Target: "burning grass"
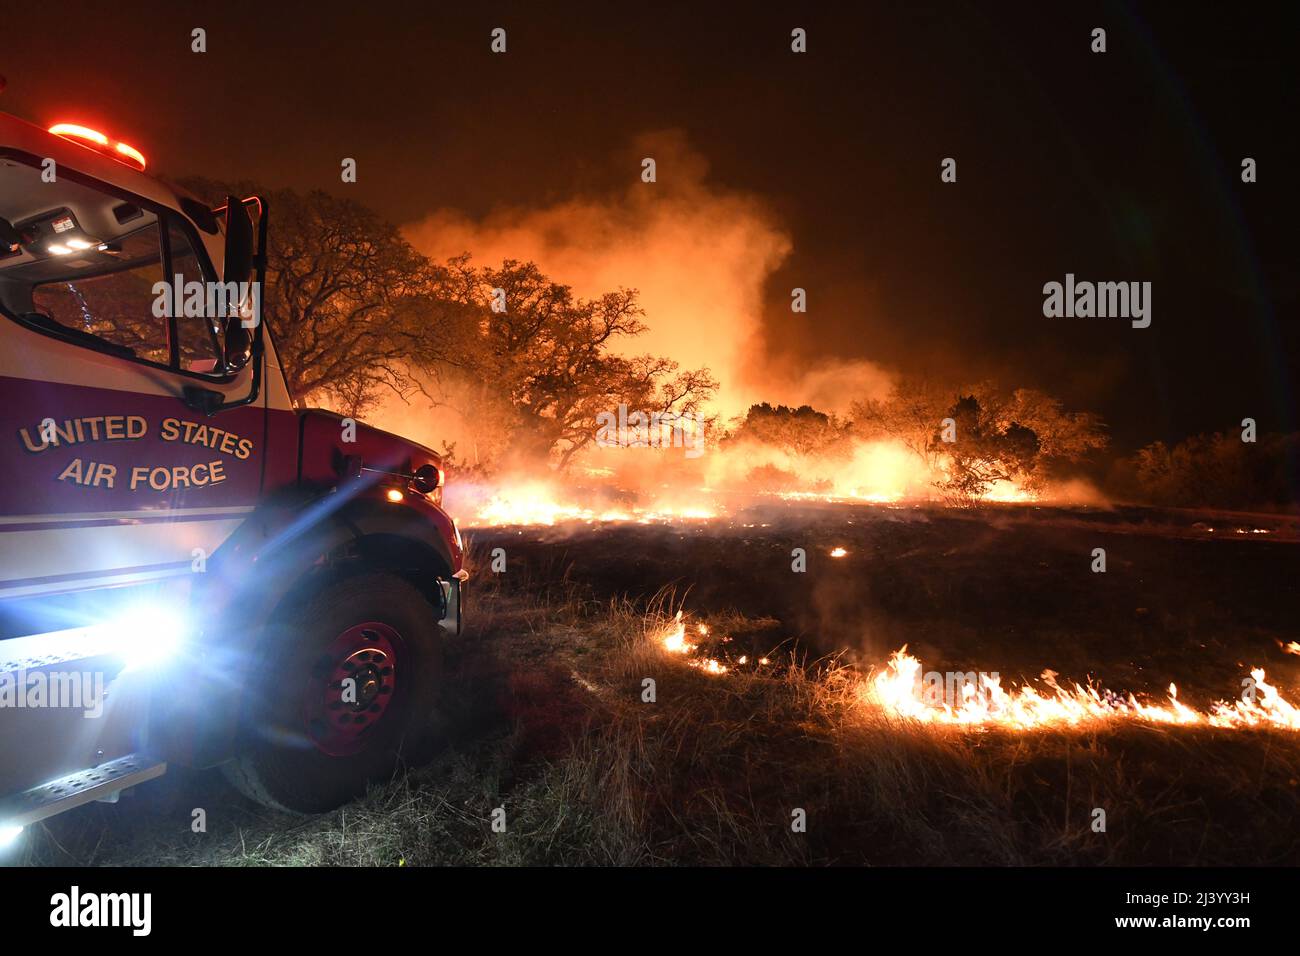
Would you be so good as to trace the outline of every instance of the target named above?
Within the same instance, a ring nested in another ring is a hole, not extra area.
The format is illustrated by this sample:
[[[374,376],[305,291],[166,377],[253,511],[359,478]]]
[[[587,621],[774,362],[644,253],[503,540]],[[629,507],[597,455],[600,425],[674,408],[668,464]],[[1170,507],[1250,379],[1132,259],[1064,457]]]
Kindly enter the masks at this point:
[[[1053,671],[1044,671],[1045,693],[1030,685],[1004,690],[999,678],[961,684],[960,699],[948,702],[922,690],[921,662],[900,648],[873,679],[859,683],[858,696],[865,706],[877,706],[897,715],[922,722],[972,727],[1000,726],[1016,730],[1033,730],[1061,725],[1076,727],[1099,721],[1136,720],[1162,724],[1237,729],[1260,726],[1300,732],[1300,710],[1285,700],[1277,688],[1266,682],[1263,668],[1253,668],[1244,698],[1233,702],[1217,701],[1208,712],[1197,711],[1178,701],[1176,684],[1169,684],[1167,705],[1142,702],[1132,693],[1120,694],[1092,684],[1061,687]]]
[[[1064,680],[1037,686],[1036,697],[1064,708],[1077,692],[1118,709],[1102,716],[1025,720],[1026,689],[998,685],[1009,698],[983,719],[953,719],[963,712],[917,717],[924,691],[881,657],[851,665],[844,655],[803,660],[782,621],[666,590],[648,599],[598,597],[569,573],[563,552],[549,552],[556,565],[524,561],[505,576],[477,575],[471,633],[449,648],[457,677],[451,709],[454,744],[430,765],[405,773],[339,812],[306,821],[252,807],[210,775],[175,775],[119,803],[51,821],[29,850],[27,862],[264,865],[599,865],[1300,864],[1300,740],[1292,730],[1244,720],[1228,731],[1212,722],[1215,707],[1181,703],[1196,720],[1161,720],[1133,711],[1129,696],[1076,688]],[[207,808],[209,833],[191,833],[191,811]],[[508,814],[506,833],[493,832],[490,813],[499,806]],[[899,682],[893,698],[873,697],[879,680]],[[806,814],[806,833],[791,829],[797,810]],[[1281,700],[1294,700],[1290,682],[1279,680]],[[654,702],[644,700],[646,677],[655,680]],[[1093,830],[1097,810],[1105,811],[1106,831]],[[1137,696],[1144,707],[1173,707]],[[1057,654],[1035,649],[1044,664]]]
[[[602,681],[622,691],[596,732],[578,741],[571,759],[598,780],[623,782],[610,790],[596,786],[582,798],[604,803],[646,844],[637,861],[754,864],[827,863],[1273,863],[1300,859],[1286,816],[1297,808],[1300,755],[1292,735],[1253,729],[1226,736],[1205,722],[1177,727],[1154,721],[1050,722],[1030,733],[995,721],[980,731],[916,720],[878,702],[864,706],[864,673],[832,659],[807,667],[785,656],[765,667],[733,667],[720,676],[682,665],[712,651],[704,643],[693,652],[673,652],[692,623],[666,613],[661,605],[638,624],[628,613],[616,626],[624,645],[607,663]],[[658,674],[655,704],[636,703],[645,674]],[[754,624],[734,617],[723,626],[711,621],[706,641],[735,625]],[[791,831],[792,813],[801,808],[808,817],[807,833]],[[1107,832],[1091,829],[1097,808],[1107,811]]]
[[[1229,730],[1261,727],[1300,732],[1300,710],[1287,700],[1278,688],[1267,681],[1263,667],[1250,667],[1250,678],[1242,680],[1242,698],[1230,702],[1218,700],[1206,711],[1191,708],[1178,699],[1177,685],[1169,683],[1167,704],[1141,700],[1133,692],[1118,693],[1094,683],[1061,685],[1054,670],[1045,670],[1040,678],[1043,689],[1029,684],[1004,688],[999,674],[944,674],[923,671],[922,662],[904,647],[892,653],[884,666],[870,668],[870,674],[855,679],[854,696],[858,705],[922,723],[980,729],[993,727],[1027,732],[1061,726],[1080,727],[1093,723],[1125,720],[1190,727],[1195,726]],[[732,667],[700,649],[701,643],[728,643],[732,638],[715,636],[707,623],[687,621],[679,609],[671,621],[662,624],[651,642],[668,653],[683,657],[688,665],[712,674],[726,674]],[[1285,653],[1294,653],[1295,642],[1277,642]],[[846,550],[839,546],[830,552],[831,557],[844,557]],[[734,664],[748,665],[748,655],[742,655]]]

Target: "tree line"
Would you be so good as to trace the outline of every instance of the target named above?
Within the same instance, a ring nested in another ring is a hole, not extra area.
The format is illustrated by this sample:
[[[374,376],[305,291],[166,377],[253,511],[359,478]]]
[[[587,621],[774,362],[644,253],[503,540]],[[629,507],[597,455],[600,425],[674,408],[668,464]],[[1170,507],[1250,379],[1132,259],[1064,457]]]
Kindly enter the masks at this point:
[[[622,288],[584,299],[528,261],[507,260],[498,265],[478,265],[466,254],[436,263],[412,247],[396,228],[364,205],[321,192],[260,191],[251,184],[189,179],[183,185],[216,206],[228,195],[267,194],[272,216],[263,307],[291,393],[299,404],[322,404],[359,417],[393,395],[454,408],[476,427],[476,461],[488,470],[509,455],[564,467],[595,440],[597,415],[623,404],[648,412],[700,414],[719,385],[707,368],[684,369],[668,357],[629,353],[627,346],[647,329],[636,289]],[[1093,413],[1067,411],[1058,400],[1036,389],[1005,390],[990,382],[958,387],[922,378],[903,378],[884,397],[854,401],[845,419],[807,407],[757,405],[721,435],[724,441],[746,438],[776,445],[799,455],[840,455],[852,440],[890,439],[910,450],[936,474],[939,493],[957,502],[975,501],[995,483],[1007,479],[1032,492],[1108,448],[1105,423]],[[1282,507],[1295,503],[1300,436],[1270,435],[1250,447],[1218,435],[1192,437],[1173,447],[1157,442],[1113,463],[1109,484],[1128,500],[1191,506]]]

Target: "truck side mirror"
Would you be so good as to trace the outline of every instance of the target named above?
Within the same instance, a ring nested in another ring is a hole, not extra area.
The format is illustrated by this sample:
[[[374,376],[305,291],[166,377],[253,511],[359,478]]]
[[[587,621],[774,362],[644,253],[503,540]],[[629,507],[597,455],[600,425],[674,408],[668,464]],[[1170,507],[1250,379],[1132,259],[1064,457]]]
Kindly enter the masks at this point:
[[[256,250],[254,246],[254,226],[246,205],[235,197],[228,195],[225,210],[225,254],[222,279],[223,283],[247,283],[251,278],[261,287],[266,284],[268,212],[265,199],[256,196],[248,201],[258,205]],[[260,396],[263,370],[261,317],[258,313],[252,329],[245,328],[241,316],[226,316],[223,343],[225,371],[232,372],[251,364],[252,378],[248,394],[238,399],[213,402],[209,396],[192,393],[185,395],[188,406],[211,416],[225,409],[253,404]],[[260,294],[253,294],[253,308],[260,300]],[[236,312],[242,312],[245,303],[241,302]]]
[[[226,201],[225,220],[225,245],[223,279],[224,283],[246,283],[252,274],[254,253],[253,244],[253,226],[247,210],[242,202],[234,196],[228,196]]]
[[[227,195],[225,215],[225,243],[223,281],[228,287],[233,283],[235,288],[242,291],[253,273],[254,261],[254,240],[253,225],[246,206],[236,197]],[[252,357],[252,336],[237,318],[227,317],[225,321],[224,362],[227,371],[236,371],[244,367]],[[239,302],[240,310],[248,304],[241,295]]]

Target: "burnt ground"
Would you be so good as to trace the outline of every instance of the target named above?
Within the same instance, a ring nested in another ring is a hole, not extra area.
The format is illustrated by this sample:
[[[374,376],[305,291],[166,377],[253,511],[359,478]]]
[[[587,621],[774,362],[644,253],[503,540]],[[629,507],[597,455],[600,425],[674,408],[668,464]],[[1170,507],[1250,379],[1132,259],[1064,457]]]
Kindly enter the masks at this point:
[[[13,863],[102,865],[899,864],[1300,864],[1300,733],[1152,727],[1143,724],[1031,733],[937,731],[861,713],[848,697],[844,677],[906,643],[931,670],[998,671],[1006,681],[1037,677],[1044,669],[1161,699],[1170,680],[1197,707],[1236,696],[1249,666],[1263,666],[1292,702],[1300,701],[1300,659],[1278,645],[1300,639],[1300,537],[1295,519],[1130,510],[1088,512],[1016,507],[963,510],[775,504],[706,524],[480,529],[470,533],[475,569],[465,635],[448,645],[447,745],[430,764],[411,768],[336,813],[305,819],[264,810],[228,788],[219,772],[176,770],[111,806],[97,805],[55,819],[27,836]],[[715,677],[666,657],[648,636],[678,607],[732,640],[709,650],[733,663],[744,653],[752,662]],[[805,808],[812,824],[802,836],[789,832],[791,806]],[[646,674],[658,680],[658,702],[650,708],[639,697]],[[496,806],[509,811],[509,832],[493,833],[488,818]],[[791,572],[793,548],[807,549],[807,572]],[[492,549],[505,549],[506,573],[490,572]],[[1089,825],[1098,806],[1110,815],[1104,834]],[[1106,550],[1106,573],[1089,569],[1098,546]],[[196,807],[208,817],[206,833],[190,827]],[[752,667],[760,653],[771,653],[771,667]]]

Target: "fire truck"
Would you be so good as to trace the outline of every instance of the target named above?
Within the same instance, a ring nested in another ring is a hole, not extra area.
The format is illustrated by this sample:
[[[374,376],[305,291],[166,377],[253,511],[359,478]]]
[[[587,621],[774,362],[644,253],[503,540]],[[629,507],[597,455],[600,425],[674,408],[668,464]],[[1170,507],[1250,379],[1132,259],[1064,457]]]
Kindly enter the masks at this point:
[[[270,208],[263,197],[230,198],[217,207],[149,175],[142,151],[97,129],[65,122],[46,128],[0,113],[0,842],[42,819],[95,800],[107,801],[177,765],[221,768],[240,790],[269,806],[306,814],[339,806],[437,741],[443,639],[460,631],[464,554],[457,523],[442,509],[443,462],[427,447],[335,414],[296,406],[259,309],[266,276]]]

